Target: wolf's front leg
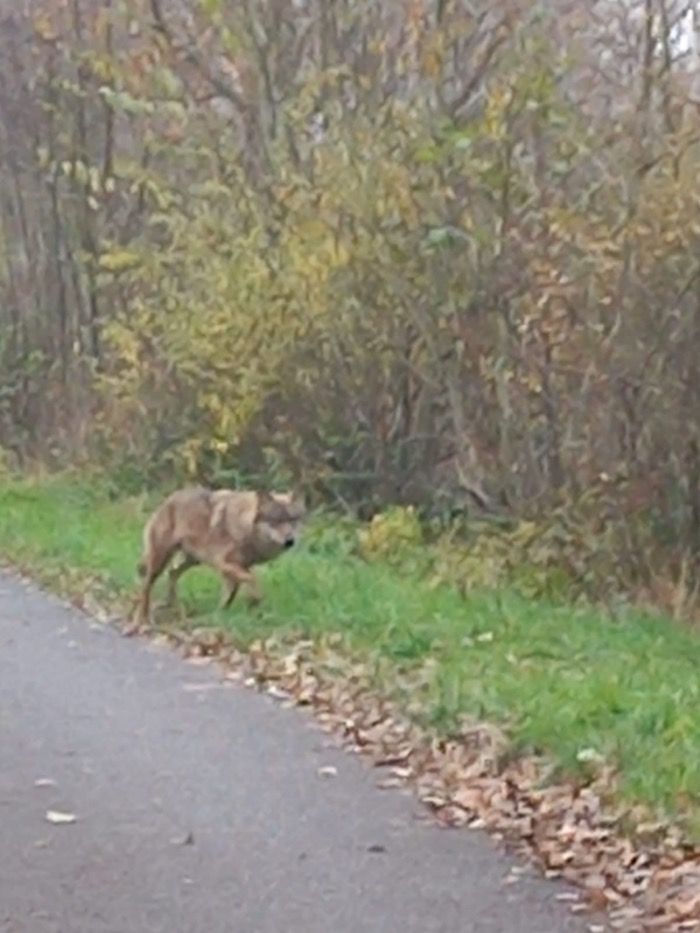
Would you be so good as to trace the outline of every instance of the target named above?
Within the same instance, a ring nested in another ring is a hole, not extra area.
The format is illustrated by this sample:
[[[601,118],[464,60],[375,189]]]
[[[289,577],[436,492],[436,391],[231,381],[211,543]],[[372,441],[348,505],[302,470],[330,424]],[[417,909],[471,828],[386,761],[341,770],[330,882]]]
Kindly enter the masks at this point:
[[[237,594],[239,587],[238,580],[224,579],[219,607],[220,610],[228,609],[231,605]]]
[[[258,605],[261,602],[263,597],[257,576],[250,571],[247,583],[247,601],[252,606]]]
[[[243,567],[230,556],[226,558],[218,563],[218,568],[224,580],[220,609],[228,608],[233,601],[241,584],[246,584],[249,590],[249,598],[256,602],[262,599],[255,575]]]

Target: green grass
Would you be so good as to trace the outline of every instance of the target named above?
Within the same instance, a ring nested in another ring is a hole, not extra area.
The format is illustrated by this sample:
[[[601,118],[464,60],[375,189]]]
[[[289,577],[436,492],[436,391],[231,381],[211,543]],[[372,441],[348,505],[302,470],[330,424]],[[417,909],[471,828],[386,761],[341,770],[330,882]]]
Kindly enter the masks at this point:
[[[483,593],[465,599],[447,587],[432,588],[378,564],[367,564],[350,555],[342,537],[327,531],[310,535],[306,544],[261,570],[266,597],[262,607],[251,611],[240,601],[227,613],[215,612],[219,583],[211,572],[199,569],[182,578],[182,597],[195,623],[229,626],[242,643],[273,633],[299,632],[311,637],[330,632],[343,632],[352,651],[387,658],[403,670],[432,661],[430,680],[421,692],[421,716],[446,731],[465,713],[507,725],[517,747],[544,750],[565,769],[577,770],[579,752],[592,748],[620,766],[623,798],[687,819],[695,834],[700,826],[700,637],[664,619],[629,611],[614,622],[595,612],[526,601],[506,593]],[[0,554],[55,575],[67,570],[100,577],[113,591],[133,593],[145,501],[110,502],[98,489],[76,479],[56,478],[48,480],[0,482]]]

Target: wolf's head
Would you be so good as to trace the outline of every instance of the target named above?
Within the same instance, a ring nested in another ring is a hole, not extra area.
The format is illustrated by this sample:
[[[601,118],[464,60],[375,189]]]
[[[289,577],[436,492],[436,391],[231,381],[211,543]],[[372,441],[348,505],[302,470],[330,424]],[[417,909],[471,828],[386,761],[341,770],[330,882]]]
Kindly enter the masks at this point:
[[[256,550],[264,561],[271,559],[283,551],[294,546],[298,540],[306,512],[303,500],[292,493],[265,493],[258,493],[257,509],[253,531]]]

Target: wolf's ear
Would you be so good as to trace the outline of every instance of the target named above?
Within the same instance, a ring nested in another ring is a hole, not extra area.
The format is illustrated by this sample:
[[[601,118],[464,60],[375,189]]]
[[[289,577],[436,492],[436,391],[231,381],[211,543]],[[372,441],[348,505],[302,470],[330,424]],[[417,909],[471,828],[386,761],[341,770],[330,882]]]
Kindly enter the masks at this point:
[[[303,494],[299,491],[293,489],[283,493],[277,492],[271,494],[273,499],[287,509],[294,512],[305,511],[305,504]]]
[[[306,513],[307,508],[304,494],[302,490],[295,489],[290,492],[289,497],[289,508],[297,518],[302,518]]]
[[[257,492],[257,505],[256,509],[255,520],[259,519],[269,511],[270,507],[275,505],[275,499],[267,490]]]

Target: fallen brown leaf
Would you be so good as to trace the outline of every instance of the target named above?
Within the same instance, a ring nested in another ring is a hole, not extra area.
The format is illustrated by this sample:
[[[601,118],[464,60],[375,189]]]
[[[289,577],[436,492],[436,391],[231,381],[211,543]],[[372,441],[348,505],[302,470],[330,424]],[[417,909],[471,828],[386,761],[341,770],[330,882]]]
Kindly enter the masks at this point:
[[[317,769],[317,773],[320,777],[329,778],[337,776],[337,768],[333,766],[323,766]]]
[[[74,813],[52,810],[46,810],[45,819],[50,823],[56,825],[62,825],[75,823],[77,818]]]
[[[176,837],[170,840],[172,846],[188,846],[194,844],[194,834],[190,831],[182,837]]]

